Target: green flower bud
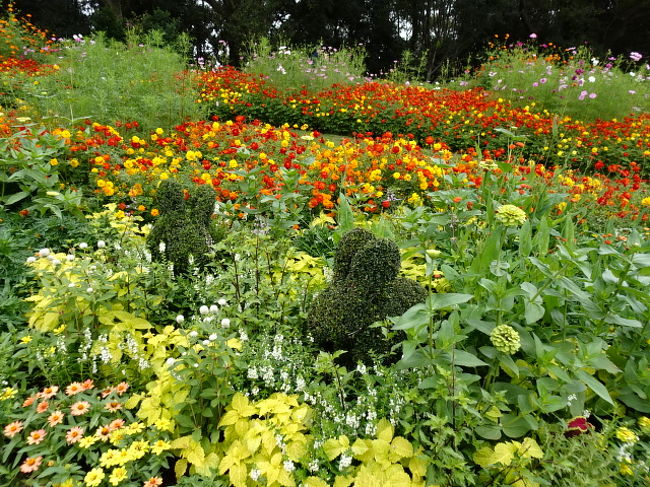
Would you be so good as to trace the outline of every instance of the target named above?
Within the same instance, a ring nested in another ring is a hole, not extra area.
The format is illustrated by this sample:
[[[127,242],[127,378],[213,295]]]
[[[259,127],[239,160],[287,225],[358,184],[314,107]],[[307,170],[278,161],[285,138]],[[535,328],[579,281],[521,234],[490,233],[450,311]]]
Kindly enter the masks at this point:
[[[500,351],[509,355],[514,355],[521,346],[519,333],[509,325],[500,325],[493,329],[490,335],[490,341],[498,351]]]

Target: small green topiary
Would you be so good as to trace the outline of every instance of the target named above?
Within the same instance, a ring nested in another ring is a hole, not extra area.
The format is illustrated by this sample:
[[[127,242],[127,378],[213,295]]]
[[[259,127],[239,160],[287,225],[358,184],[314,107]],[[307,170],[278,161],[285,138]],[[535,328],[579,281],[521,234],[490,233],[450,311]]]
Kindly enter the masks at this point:
[[[369,326],[388,317],[401,315],[412,306],[426,299],[426,290],[416,282],[398,276],[400,268],[400,254],[397,245],[389,240],[377,238],[369,232],[361,229],[353,229],[342,238],[335,255],[333,279],[329,286],[315,299],[308,316],[307,327],[319,346],[329,352],[343,349],[348,351],[346,362],[353,364],[359,361],[368,361],[371,351],[382,353],[389,352],[392,346],[405,336],[401,332],[391,340],[385,338],[380,328]]]
[[[212,245],[223,238],[224,230],[213,224],[211,217],[213,213],[215,194],[214,190],[205,184],[195,188],[186,200],[182,185],[177,181],[168,179],[163,181],[157,191],[155,204],[161,213],[146,241],[154,260],[164,259],[173,264],[175,275],[188,274],[190,267],[190,259],[200,268],[209,263],[210,259],[209,254]]]

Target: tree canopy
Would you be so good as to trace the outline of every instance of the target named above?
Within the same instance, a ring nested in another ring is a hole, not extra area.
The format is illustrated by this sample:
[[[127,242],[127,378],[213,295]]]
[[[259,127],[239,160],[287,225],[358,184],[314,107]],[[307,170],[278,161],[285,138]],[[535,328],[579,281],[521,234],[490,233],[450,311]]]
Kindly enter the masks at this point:
[[[207,57],[219,53],[221,61],[239,67],[246,53],[248,44],[264,36],[276,44],[319,45],[335,47],[362,45],[367,53],[366,63],[370,73],[388,71],[406,50],[422,65],[426,79],[435,79],[447,62],[465,62],[468,57],[480,51],[493,36],[509,34],[510,41],[525,40],[533,32],[541,39],[565,47],[587,44],[598,54],[603,55],[609,50],[614,54],[627,54],[632,51],[650,53],[650,35],[641,26],[650,24],[650,0],[296,0],[13,0],[14,5],[24,13],[30,13],[35,24],[61,36],[103,31],[110,37],[124,39],[127,28],[160,29],[170,41],[183,32],[189,36],[197,56]]]

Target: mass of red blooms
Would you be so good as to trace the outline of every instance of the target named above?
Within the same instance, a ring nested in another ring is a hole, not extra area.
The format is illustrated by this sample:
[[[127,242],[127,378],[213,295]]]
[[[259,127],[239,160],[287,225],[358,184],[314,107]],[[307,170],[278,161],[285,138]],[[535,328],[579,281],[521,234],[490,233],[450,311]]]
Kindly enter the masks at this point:
[[[650,114],[643,113],[620,120],[584,122],[547,113],[537,113],[528,107],[518,108],[488,91],[477,88],[465,90],[435,89],[376,81],[353,85],[335,85],[325,91],[310,93],[304,88],[288,93],[280,93],[262,77],[242,73],[229,66],[201,74],[202,88],[199,102],[212,104],[212,112],[223,117],[242,115],[267,121],[278,125],[287,121],[308,125],[324,132],[341,134],[368,133],[381,134],[387,131],[397,134],[410,135],[422,143],[428,136],[444,141],[454,152],[480,147],[484,157],[500,159],[508,156],[507,146],[514,140],[527,140],[522,157],[550,166],[566,164],[584,169],[599,163],[628,165],[633,162],[645,169],[650,158]]]

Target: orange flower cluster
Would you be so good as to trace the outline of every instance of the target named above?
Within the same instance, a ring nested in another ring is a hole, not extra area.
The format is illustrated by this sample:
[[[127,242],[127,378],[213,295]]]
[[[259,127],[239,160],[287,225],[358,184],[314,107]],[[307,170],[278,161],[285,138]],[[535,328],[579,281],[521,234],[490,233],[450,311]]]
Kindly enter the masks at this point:
[[[589,168],[599,160],[609,164],[627,164],[634,162],[642,166],[650,157],[650,114],[643,113],[620,120],[585,123],[566,117],[560,117],[548,112],[536,112],[530,107],[519,108],[485,90],[473,89],[460,91],[374,82],[355,85],[335,85],[326,91],[311,93],[304,89],[281,95],[263,79],[238,72],[232,68],[223,68],[203,75],[201,101],[214,103],[214,113],[227,116],[244,115],[278,124],[288,120],[300,124],[306,123],[325,132],[349,134],[370,132],[381,134],[388,130],[396,134],[410,134],[421,143],[428,136],[445,141],[453,151],[463,151],[479,146],[486,157],[502,158],[513,135],[529,137],[523,153],[524,157],[552,165],[567,163]]]
[[[27,53],[40,52],[50,43],[47,32],[35,26],[31,21],[31,14],[27,14],[20,18],[14,4],[10,2],[7,7],[5,14],[6,18],[0,18],[0,57],[24,57]]]

